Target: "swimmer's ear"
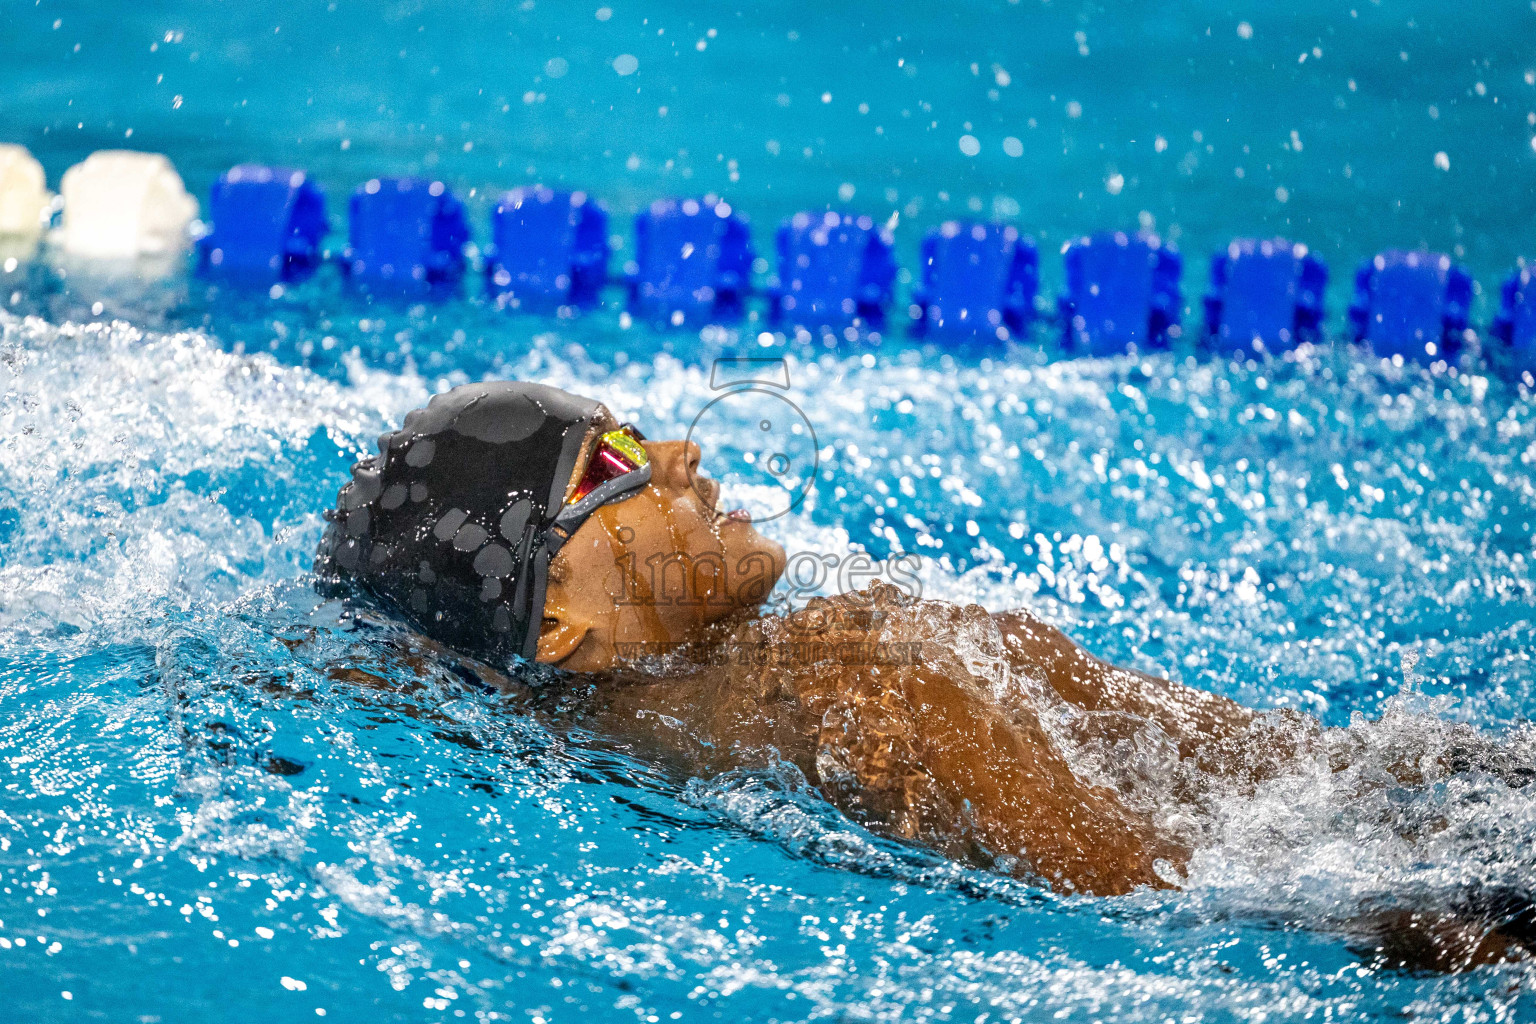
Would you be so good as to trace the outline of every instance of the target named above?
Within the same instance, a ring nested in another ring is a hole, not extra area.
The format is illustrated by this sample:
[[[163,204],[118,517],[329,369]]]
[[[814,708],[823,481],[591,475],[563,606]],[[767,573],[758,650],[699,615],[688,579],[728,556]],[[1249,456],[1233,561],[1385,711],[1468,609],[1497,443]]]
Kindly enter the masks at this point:
[[[543,619],[537,647],[537,660],[542,663],[559,665],[572,655],[582,644],[591,630],[590,623],[576,622],[566,616],[548,616]]]

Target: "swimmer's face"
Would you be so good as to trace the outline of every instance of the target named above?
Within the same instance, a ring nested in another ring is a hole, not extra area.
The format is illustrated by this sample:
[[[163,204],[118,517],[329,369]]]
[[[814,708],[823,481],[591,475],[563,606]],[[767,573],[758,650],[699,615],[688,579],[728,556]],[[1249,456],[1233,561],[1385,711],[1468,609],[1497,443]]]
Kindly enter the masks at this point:
[[[599,671],[646,654],[663,652],[668,645],[696,640],[704,626],[738,611],[760,605],[785,567],[783,547],[759,534],[747,515],[719,507],[720,485],[699,473],[701,449],[690,441],[644,441],[652,466],[652,480],[641,492],[597,510],[570,538],[552,563],[537,659],[574,671]],[[567,490],[571,496],[601,433],[619,426],[618,421],[604,408],[589,434]]]

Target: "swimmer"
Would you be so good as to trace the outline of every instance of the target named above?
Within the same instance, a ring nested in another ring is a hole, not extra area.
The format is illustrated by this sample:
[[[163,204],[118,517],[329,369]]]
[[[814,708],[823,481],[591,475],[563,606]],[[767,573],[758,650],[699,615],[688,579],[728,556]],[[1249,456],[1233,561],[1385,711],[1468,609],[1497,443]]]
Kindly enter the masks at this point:
[[[1187,842],[1147,807],[1084,772],[1071,751],[1135,739],[1134,730],[1150,722],[1201,776],[1247,790],[1324,747],[1322,727],[1305,716],[1262,715],[1223,697],[1102,662],[1029,611],[999,613],[917,599],[885,583],[776,615],[761,607],[784,569],[786,554],[742,513],[719,508],[720,486],[699,472],[701,450],[691,442],[651,440],[596,402],[534,383],[496,382],[461,386],[409,414],[342,488],[314,564],[320,591],[398,621],[478,665],[478,677],[516,688],[503,670],[520,660],[554,667],[585,728],[697,775],[788,760],[837,808],[875,832],[1066,891],[1105,895],[1177,884],[1189,856]]]

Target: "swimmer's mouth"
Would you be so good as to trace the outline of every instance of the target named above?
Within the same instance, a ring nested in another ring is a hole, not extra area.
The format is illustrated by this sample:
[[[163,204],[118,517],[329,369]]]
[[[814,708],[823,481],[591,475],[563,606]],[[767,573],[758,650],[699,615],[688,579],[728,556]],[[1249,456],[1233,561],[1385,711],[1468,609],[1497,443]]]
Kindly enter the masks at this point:
[[[738,508],[722,511],[720,507],[721,486],[718,481],[699,475],[694,483],[702,500],[709,510],[712,519],[718,520],[722,519],[737,522],[751,522],[752,518],[751,513],[743,508]]]

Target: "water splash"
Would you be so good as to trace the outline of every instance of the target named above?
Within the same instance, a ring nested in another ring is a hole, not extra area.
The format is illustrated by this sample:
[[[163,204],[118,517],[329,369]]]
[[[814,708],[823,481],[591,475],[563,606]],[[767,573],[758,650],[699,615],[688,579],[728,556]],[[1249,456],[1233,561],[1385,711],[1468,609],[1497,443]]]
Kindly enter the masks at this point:
[[[1196,366],[1156,360],[966,362],[938,352],[797,359],[792,370],[831,454],[807,513],[769,526],[790,549],[918,550],[927,595],[1000,608],[1026,601],[1106,656],[1274,706],[1325,711],[1318,756],[1246,793],[1218,789],[1176,824],[1199,842],[1180,890],[1107,901],[1057,897],[869,837],[792,779],[751,773],[688,782],[527,706],[468,687],[453,666],[396,632],[349,629],[310,593],[305,574],[320,519],[350,461],[442,382],[357,359],[334,379],[223,349],[198,335],[6,319],[0,352],[0,751],[17,781],[0,808],[0,920],[20,1008],[53,1008],[65,984],[126,1017],[173,996],[195,1016],[246,1006],[281,1019],[370,997],[384,1018],[436,1013],[808,1016],[1089,1016],[1271,1020],[1306,1016],[1510,1018],[1528,1010],[1523,966],[1427,977],[1374,970],[1350,922],[1367,909],[1463,906],[1525,890],[1532,807],[1521,780],[1534,741],[1507,723],[1531,707],[1526,463],[1536,441],[1525,392],[1476,378],[1435,376],[1316,352],[1261,366]],[[555,335],[501,368],[597,395],[657,436],[684,431],[709,387],[695,363],[666,354],[619,363]],[[1150,800],[1177,773],[1155,732],[1124,722],[1130,754],[1081,747],[1081,770]],[[994,672],[988,636],[956,636],[972,672]],[[205,995],[202,977],[254,979]],[[1392,774],[1411,763],[1423,779],[1404,785]]]

